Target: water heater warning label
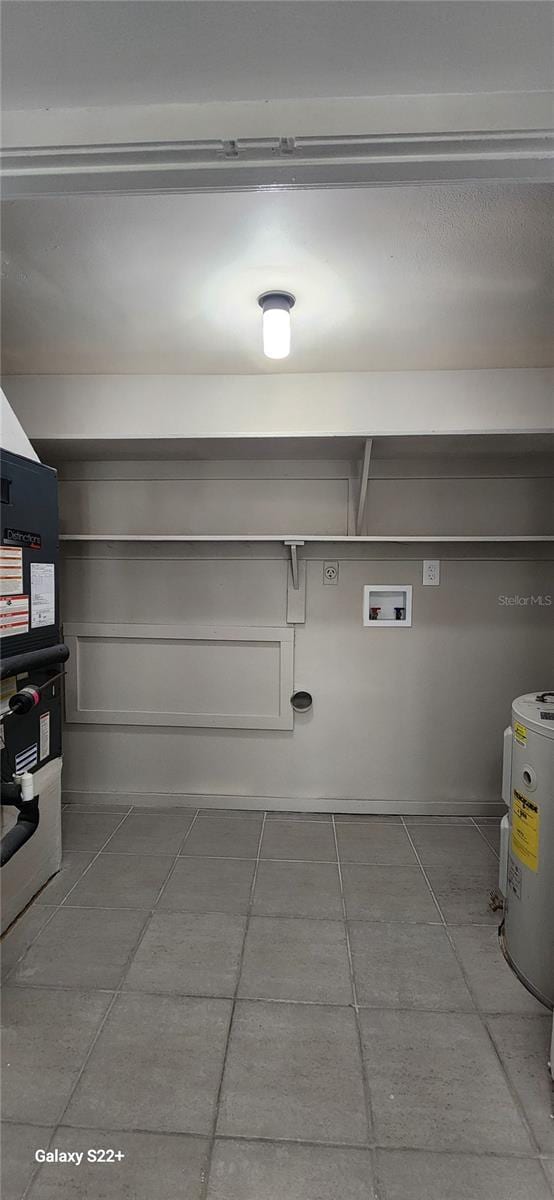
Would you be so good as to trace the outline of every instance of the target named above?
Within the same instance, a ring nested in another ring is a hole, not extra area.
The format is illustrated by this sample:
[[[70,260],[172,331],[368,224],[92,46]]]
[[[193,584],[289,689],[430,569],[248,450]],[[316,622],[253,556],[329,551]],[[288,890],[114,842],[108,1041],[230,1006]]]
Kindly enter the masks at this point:
[[[539,854],[539,806],[514,788],[512,806],[512,851],[526,867],[536,872],[538,868]]]

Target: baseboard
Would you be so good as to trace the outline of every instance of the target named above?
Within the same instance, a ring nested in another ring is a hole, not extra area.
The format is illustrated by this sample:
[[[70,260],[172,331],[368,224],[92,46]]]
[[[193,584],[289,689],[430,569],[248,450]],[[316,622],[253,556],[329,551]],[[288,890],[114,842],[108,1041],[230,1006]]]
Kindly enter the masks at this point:
[[[96,803],[104,807],[124,805],[149,808],[222,808],[258,811],[277,811],[343,813],[363,815],[484,816],[502,816],[506,810],[502,801],[472,800],[463,799],[439,801],[382,800],[376,799],[356,800],[332,798],[280,797],[174,793],[156,793],[90,792],[69,790],[62,794],[64,804],[93,808]]]

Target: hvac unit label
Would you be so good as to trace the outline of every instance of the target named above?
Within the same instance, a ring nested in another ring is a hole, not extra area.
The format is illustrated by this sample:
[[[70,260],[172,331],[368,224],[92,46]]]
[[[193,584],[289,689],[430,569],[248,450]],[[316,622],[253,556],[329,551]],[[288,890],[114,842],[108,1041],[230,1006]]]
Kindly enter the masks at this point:
[[[512,851],[526,867],[536,872],[539,864],[539,809],[537,804],[527,798],[514,788],[512,804]]]
[[[0,546],[0,592],[3,596],[23,593],[23,567],[22,550],[4,546]]]
[[[31,626],[34,628],[52,625],[55,623],[55,568],[53,563],[40,563],[31,563],[30,571],[31,587]]]
[[[0,595],[0,633],[2,637],[9,637],[29,633],[29,596],[12,596]]]
[[[517,742],[521,745],[526,747],[527,741],[527,727],[521,723],[517,722],[514,725],[514,735]]]

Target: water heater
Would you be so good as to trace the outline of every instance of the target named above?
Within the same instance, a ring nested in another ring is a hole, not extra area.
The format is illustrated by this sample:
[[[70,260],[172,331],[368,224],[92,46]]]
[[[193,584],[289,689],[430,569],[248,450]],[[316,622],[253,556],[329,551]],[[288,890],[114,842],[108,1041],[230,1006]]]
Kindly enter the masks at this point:
[[[545,1005],[554,1008],[554,692],[524,694],[513,702],[511,727],[505,733],[503,796],[509,807],[505,844],[506,873],[502,882],[505,896],[505,916],[501,932],[502,945],[507,960],[524,985]]]

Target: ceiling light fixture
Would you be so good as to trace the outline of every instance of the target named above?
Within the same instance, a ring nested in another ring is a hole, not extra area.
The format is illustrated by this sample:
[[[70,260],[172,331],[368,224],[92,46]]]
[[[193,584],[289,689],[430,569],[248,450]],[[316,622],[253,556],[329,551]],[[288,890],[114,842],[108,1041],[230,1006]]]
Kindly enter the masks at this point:
[[[265,356],[274,359],[283,359],[289,355],[291,342],[291,329],[290,312],[295,303],[295,297],[287,292],[266,292],[257,299],[263,314],[262,320],[263,348]]]

